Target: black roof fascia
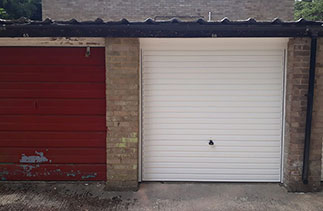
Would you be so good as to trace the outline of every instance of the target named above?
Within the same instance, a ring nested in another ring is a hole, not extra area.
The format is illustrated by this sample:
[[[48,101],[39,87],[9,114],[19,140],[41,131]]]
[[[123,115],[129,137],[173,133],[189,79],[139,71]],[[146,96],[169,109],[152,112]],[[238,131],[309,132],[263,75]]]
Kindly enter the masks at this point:
[[[323,36],[323,31],[322,22],[307,21],[302,19],[296,22],[283,22],[278,19],[268,22],[258,22],[252,18],[245,21],[232,21],[225,19],[218,22],[207,22],[201,19],[191,22],[185,22],[175,19],[169,21],[159,22],[148,19],[143,22],[129,22],[125,19],[117,22],[104,22],[100,19],[92,21],[79,22],[73,19],[69,21],[53,21],[49,19],[42,21],[32,21],[25,19],[21,19],[16,21],[10,21],[0,20],[0,37],[162,37],[242,37],[296,37]]]

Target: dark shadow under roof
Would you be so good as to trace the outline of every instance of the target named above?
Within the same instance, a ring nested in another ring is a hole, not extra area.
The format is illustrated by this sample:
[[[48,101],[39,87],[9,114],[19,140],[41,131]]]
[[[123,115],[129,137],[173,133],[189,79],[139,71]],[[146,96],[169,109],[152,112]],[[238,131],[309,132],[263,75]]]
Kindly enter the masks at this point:
[[[0,37],[300,37],[323,36],[323,22],[308,21],[301,19],[295,22],[284,22],[279,19],[275,19],[272,21],[257,21],[251,18],[247,20],[237,21],[231,21],[226,18],[219,21],[210,22],[200,19],[194,21],[186,22],[176,19],[172,19],[168,21],[155,21],[151,19],[141,22],[130,22],[125,19],[119,21],[105,22],[101,19],[97,19],[94,21],[88,21],[80,22],[74,19],[67,21],[55,21],[48,19],[41,21],[33,21],[23,18],[16,20],[0,20]]]

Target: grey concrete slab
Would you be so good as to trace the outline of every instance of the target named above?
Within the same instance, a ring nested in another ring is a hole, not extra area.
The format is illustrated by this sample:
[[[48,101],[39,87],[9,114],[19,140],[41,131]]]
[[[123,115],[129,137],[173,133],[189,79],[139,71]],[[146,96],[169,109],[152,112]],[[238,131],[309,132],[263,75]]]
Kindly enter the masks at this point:
[[[191,211],[214,210],[228,211],[255,210],[275,210],[294,211],[298,210],[315,211],[323,210],[323,192],[315,193],[292,193],[288,192],[278,184],[272,183],[204,183],[142,183],[138,192],[110,192],[104,190],[104,183],[12,183],[6,182],[0,184],[0,210],[89,210],[185,210]]]

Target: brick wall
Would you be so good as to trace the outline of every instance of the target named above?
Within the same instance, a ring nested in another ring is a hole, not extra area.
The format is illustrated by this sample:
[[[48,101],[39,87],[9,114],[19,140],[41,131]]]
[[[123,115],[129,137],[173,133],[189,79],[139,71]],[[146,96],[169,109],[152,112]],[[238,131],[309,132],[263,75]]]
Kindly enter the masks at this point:
[[[106,82],[107,118],[108,133],[107,138],[107,188],[111,190],[128,189],[136,189],[138,185],[138,144],[139,122],[139,39],[128,39],[106,38]]]
[[[168,19],[172,17],[180,17],[183,19],[191,19],[187,17],[208,19],[208,13],[212,11],[212,20],[218,20],[227,17],[233,20],[237,20],[246,19],[250,17],[262,20],[271,20],[276,17],[286,20],[293,20],[294,0],[180,0],[176,1],[172,0],[124,0],[64,0],[43,0],[43,18],[49,17],[55,20],[65,20],[74,18],[80,20],[93,20],[99,17],[105,20],[119,20],[123,18],[130,20],[144,20],[147,18],[158,19]]]
[[[286,119],[285,142],[284,151],[285,155],[284,166],[284,182],[288,190],[293,191],[315,191],[319,190],[320,184],[320,176],[322,132],[322,120],[319,119],[323,116],[317,112],[322,109],[323,103],[322,94],[318,91],[322,89],[322,85],[316,84],[316,89],[314,110],[313,119],[313,127],[310,151],[310,161],[309,184],[305,186],[302,182],[302,177],[303,155],[305,134],[307,98],[309,72],[310,50],[310,38],[293,38],[289,40],[288,49],[287,85],[286,96]],[[322,79],[322,70],[317,68],[317,82]],[[321,46],[318,61],[319,63],[319,57],[322,58],[323,47],[322,40],[320,40]]]
[[[312,176],[315,181],[320,180],[321,176],[321,170],[322,164],[321,166],[322,158],[321,160],[322,155],[322,151],[323,129],[323,38],[319,38],[318,41],[317,57],[316,70],[316,77],[314,95],[313,121],[312,122],[312,137],[313,147],[312,156],[310,162],[311,168],[315,170]]]

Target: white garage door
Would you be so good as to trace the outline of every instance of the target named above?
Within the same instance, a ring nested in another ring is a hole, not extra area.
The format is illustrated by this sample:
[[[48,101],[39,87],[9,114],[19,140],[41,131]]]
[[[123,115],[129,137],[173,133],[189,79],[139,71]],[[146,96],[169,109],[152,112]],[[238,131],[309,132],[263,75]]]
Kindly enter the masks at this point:
[[[284,54],[287,41],[283,39],[141,39],[142,55],[142,181],[236,181],[279,182],[281,177],[282,124],[283,120]]]

